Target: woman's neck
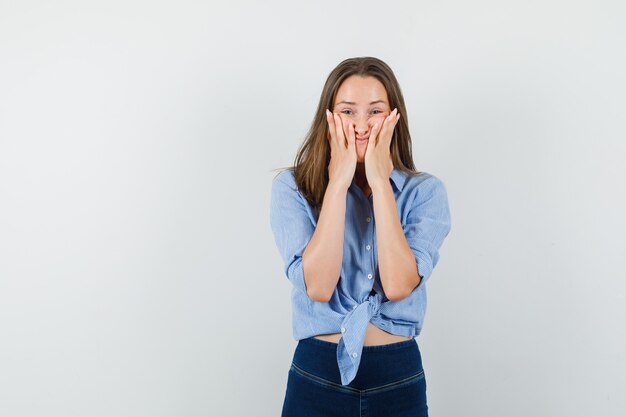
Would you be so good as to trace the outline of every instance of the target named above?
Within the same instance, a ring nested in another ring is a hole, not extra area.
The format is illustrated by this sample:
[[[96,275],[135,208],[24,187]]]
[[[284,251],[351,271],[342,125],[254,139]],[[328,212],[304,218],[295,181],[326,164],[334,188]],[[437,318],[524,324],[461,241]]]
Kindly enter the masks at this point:
[[[357,165],[355,173],[355,180],[358,185],[363,188],[367,188],[369,187],[365,171],[365,164],[363,163],[357,163]]]

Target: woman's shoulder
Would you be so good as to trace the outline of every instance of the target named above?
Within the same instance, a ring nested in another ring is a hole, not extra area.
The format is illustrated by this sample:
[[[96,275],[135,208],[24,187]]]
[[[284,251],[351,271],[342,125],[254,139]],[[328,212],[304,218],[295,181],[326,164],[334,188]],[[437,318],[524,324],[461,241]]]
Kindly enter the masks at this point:
[[[281,183],[286,185],[293,189],[297,189],[294,170],[291,168],[287,168],[282,170],[274,176],[272,183]]]
[[[419,171],[411,173],[405,173],[406,177],[406,185],[412,188],[415,187],[424,187],[443,184],[443,181],[437,176],[429,172],[423,171]]]
[[[307,206],[309,204],[298,185],[295,176],[295,172],[293,168],[285,168],[274,176],[271,187],[273,195],[274,193],[279,198],[290,196],[296,196],[299,201],[306,202]]]
[[[424,201],[436,196],[447,196],[447,191],[446,186],[443,180],[438,176],[432,173],[424,171],[419,171],[415,173],[408,174],[404,186],[403,193],[408,194],[409,198],[415,201]]]
[[[445,189],[445,185],[440,177],[430,172],[424,171],[409,172],[397,170],[401,176],[404,176],[404,191],[430,189],[439,187]],[[284,186],[286,186],[294,191],[299,191],[295,177],[295,173],[293,168],[286,168],[277,173],[273,179],[273,183],[279,183]]]

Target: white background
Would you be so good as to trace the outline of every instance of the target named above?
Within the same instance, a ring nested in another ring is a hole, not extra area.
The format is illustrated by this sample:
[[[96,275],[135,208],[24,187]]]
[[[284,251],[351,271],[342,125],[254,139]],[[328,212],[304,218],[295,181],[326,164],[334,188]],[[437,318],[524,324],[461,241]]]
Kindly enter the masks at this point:
[[[394,70],[405,96],[417,168],[438,176],[447,185],[453,224],[430,282],[426,325],[417,340],[424,360],[429,408],[432,416],[623,416],[626,409],[626,276],[623,259],[626,252],[626,106],[625,3],[620,1],[488,1],[304,2],[6,1],[0,1],[0,416],[276,416],[280,414],[292,352],[290,290],[269,226],[269,191],[275,168],[290,165],[309,127],[327,74],[344,58],[368,55],[383,59]]]

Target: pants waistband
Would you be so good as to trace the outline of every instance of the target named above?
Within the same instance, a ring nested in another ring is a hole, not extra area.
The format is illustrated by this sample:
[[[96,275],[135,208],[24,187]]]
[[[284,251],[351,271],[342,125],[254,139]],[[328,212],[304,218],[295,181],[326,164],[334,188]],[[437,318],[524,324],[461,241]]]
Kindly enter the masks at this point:
[[[359,368],[354,380],[348,386],[360,389],[368,389],[397,381],[417,374],[423,371],[421,355],[416,339],[402,341],[389,344],[363,346]],[[338,344],[310,337],[298,341],[293,357],[293,363],[300,368],[311,374],[329,381],[341,384],[341,379],[337,359],[337,352]]]
[[[373,345],[363,346],[363,352],[375,352],[391,350],[411,348],[418,343],[414,338],[409,340],[380,345]],[[315,338],[316,337],[312,337],[300,340],[299,339],[299,343],[304,343],[316,345],[327,348],[336,350],[338,346],[338,343],[331,342]]]

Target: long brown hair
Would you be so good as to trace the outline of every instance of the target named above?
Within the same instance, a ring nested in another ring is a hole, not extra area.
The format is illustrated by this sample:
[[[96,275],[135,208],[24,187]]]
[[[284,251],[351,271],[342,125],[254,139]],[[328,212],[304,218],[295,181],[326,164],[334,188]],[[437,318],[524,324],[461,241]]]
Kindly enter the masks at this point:
[[[327,136],[329,132],[325,111],[332,108],[338,90],[344,80],[353,75],[374,77],[382,83],[386,89],[391,109],[397,108],[401,116],[394,129],[390,147],[390,151],[394,167],[411,175],[417,175],[412,156],[412,144],[409,130],[407,113],[402,93],[398,82],[391,68],[382,60],[372,57],[355,57],[344,60],[335,67],[328,76],[322,91],[313,121],[304,141],[299,148],[292,166],[278,169],[292,170],[299,190],[314,210],[318,217],[323,199],[329,180],[328,167],[330,162],[331,152]]]

